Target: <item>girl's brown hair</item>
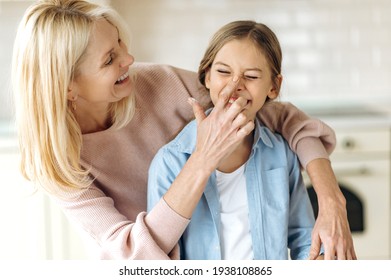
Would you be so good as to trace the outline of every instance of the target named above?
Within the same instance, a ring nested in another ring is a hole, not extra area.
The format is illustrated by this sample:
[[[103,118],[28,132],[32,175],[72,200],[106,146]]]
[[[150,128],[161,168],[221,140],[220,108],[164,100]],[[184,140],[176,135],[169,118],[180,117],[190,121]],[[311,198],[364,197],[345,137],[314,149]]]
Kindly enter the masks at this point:
[[[200,63],[198,71],[198,77],[200,82],[205,86],[205,79],[206,73],[210,68],[217,54],[224,45],[230,41],[248,38],[252,40],[259,48],[265,56],[268,62],[272,75],[272,81],[278,93],[280,85],[277,81],[277,76],[281,74],[282,52],[278,39],[272,30],[264,24],[249,20],[243,20],[241,21],[236,21],[226,24],[217,31],[212,38]]]

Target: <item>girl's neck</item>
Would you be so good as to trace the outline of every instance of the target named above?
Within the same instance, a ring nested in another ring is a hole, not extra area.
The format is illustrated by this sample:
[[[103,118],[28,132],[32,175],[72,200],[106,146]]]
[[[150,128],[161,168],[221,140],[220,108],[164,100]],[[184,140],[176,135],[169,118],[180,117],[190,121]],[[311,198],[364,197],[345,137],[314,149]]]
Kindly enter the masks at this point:
[[[217,169],[222,172],[227,173],[231,173],[237,169],[245,163],[246,163],[249,158],[251,152],[254,139],[254,137],[253,133],[250,133],[242,142],[230,155],[225,158]]]

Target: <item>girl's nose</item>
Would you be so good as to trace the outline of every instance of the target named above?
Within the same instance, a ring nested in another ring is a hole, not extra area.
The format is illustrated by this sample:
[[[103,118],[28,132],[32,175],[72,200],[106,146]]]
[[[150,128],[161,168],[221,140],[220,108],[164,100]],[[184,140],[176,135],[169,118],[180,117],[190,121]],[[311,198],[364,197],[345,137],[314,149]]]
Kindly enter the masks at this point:
[[[244,84],[243,77],[239,76],[239,79],[238,84],[236,90],[238,91],[242,91],[244,88]]]

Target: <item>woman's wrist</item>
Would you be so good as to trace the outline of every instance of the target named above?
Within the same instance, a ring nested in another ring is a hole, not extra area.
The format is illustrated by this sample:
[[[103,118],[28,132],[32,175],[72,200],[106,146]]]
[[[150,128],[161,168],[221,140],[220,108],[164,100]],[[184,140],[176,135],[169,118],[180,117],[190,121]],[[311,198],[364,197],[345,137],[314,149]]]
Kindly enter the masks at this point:
[[[346,205],[346,201],[340,189],[336,178],[331,166],[331,162],[327,159],[322,158],[313,160],[307,164],[307,173],[316,192],[318,200],[319,207],[329,207],[330,203],[334,204],[338,204],[343,207],[347,206]]]
[[[205,161],[205,157],[201,154],[195,152],[190,157],[173,183],[164,196],[164,199],[169,206],[176,212],[183,217],[189,220],[205,188],[207,182],[214,169]]]
[[[189,164],[191,164],[191,168],[196,172],[199,173],[199,176],[209,178],[212,173],[216,170],[218,163],[214,161],[216,160],[214,159],[208,158],[205,154],[201,152],[195,151],[190,157],[188,161]]]
[[[318,196],[318,207],[320,212],[325,211],[330,211],[330,208],[335,209],[339,209],[345,211],[346,211],[346,200],[342,193],[342,192],[339,191],[334,193],[329,193]]]

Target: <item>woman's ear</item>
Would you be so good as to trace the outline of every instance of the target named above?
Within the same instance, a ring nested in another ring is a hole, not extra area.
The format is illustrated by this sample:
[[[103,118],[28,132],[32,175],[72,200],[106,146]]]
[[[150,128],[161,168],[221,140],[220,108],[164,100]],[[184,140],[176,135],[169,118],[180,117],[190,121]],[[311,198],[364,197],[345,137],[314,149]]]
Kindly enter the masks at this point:
[[[73,94],[71,90],[69,90],[67,94],[67,99],[70,101],[75,101],[77,98],[77,96]]]
[[[75,101],[77,98],[77,94],[75,89],[74,91],[74,86],[72,81],[69,85],[67,95],[67,99],[70,101]]]
[[[283,76],[280,74],[278,74],[274,81],[273,86],[269,92],[268,97],[273,100],[274,99],[278,97],[282,83],[283,79]]]

